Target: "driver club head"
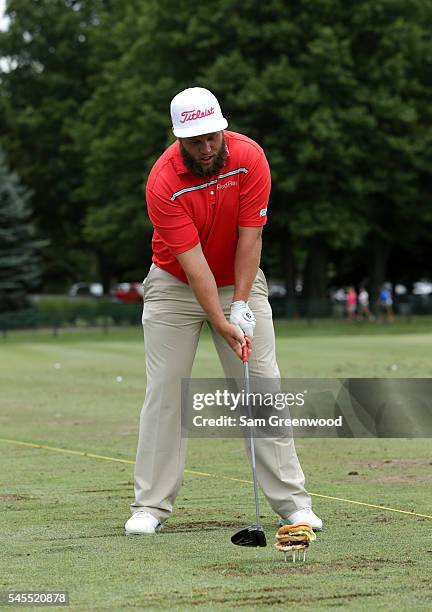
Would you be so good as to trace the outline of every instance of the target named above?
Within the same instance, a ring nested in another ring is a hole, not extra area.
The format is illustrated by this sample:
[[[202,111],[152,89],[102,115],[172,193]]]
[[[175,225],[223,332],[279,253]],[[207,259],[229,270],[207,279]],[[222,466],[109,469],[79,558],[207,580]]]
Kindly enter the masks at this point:
[[[261,527],[253,525],[242,529],[233,534],[231,538],[231,542],[236,545],[240,546],[251,547],[266,547],[267,544],[265,534]]]

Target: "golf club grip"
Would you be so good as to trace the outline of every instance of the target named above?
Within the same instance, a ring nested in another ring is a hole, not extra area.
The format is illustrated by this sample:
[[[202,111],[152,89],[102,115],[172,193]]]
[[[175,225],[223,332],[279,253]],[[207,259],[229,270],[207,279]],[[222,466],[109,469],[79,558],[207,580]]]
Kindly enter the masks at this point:
[[[242,348],[242,361],[244,362],[248,362],[249,357],[249,353],[247,344],[245,344]]]

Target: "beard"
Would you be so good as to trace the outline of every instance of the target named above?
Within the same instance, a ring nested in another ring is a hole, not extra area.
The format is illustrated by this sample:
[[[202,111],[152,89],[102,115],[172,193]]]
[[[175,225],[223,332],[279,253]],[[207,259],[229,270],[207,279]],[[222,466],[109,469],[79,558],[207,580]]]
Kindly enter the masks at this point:
[[[217,173],[224,167],[227,156],[227,150],[224,135],[223,137],[221,146],[210,167],[205,168],[188,153],[180,140],[180,150],[184,162],[189,171],[200,177],[207,177]]]

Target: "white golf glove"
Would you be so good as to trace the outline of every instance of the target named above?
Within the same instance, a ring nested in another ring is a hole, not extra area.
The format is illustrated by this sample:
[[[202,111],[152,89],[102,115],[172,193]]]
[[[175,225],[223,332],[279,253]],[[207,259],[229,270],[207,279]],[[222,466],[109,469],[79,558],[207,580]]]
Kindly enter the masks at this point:
[[[238,326],[242,331],[246,335],[250,338],[253,338],[253,334],[256,324],[256,320],[247,302],[240,300],[242,301],[236,301],[231,304],[230,317],[230,323]]]

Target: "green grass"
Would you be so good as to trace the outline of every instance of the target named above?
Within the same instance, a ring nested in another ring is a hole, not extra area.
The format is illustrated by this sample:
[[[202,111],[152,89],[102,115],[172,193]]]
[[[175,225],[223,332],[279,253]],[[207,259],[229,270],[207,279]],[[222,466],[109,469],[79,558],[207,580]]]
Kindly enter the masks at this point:
[[[0,442],[1,471],[0,478],[0,591],[27,589],[68,589],[72,609],[83,610],[257,610],[310,610],[330,608],[357,610],[430,610],[432,557],[431,520],[315,496],[314,508],[325,520],[325,529],[311,548],[307,565],[292,565],[271,546],[258,550],[233,547],[228,539],[235,530],[254,521],[252,486],[229,478],[251,480],[240,440],[190,440],[186,477],[172,517],[160,534],[143,538],[123,536],[123,526],[132,497],[132,465]],[[140,329],[101,332],[65,332],[56,338],[42,332],[12,334],[0,342],[1,382],[0,437],[131,460],[135,454],[138,418],[145,388],[144,361]],[[432,333],[429,320],[421,319],[380,326],[325,322],[277,323],[278,356],[283,376],[365,376],[432,377]],[[348,440],[298,439],[297,446],[310,491],[430,515],[432,506],[431,440]],[[222,375],[208,334],[203,335],[193,374],[208,377]],[[270,544],[276,527],[274,514],[263,501],[263,522]],[[199,477],[194,471],[210,473]]]

